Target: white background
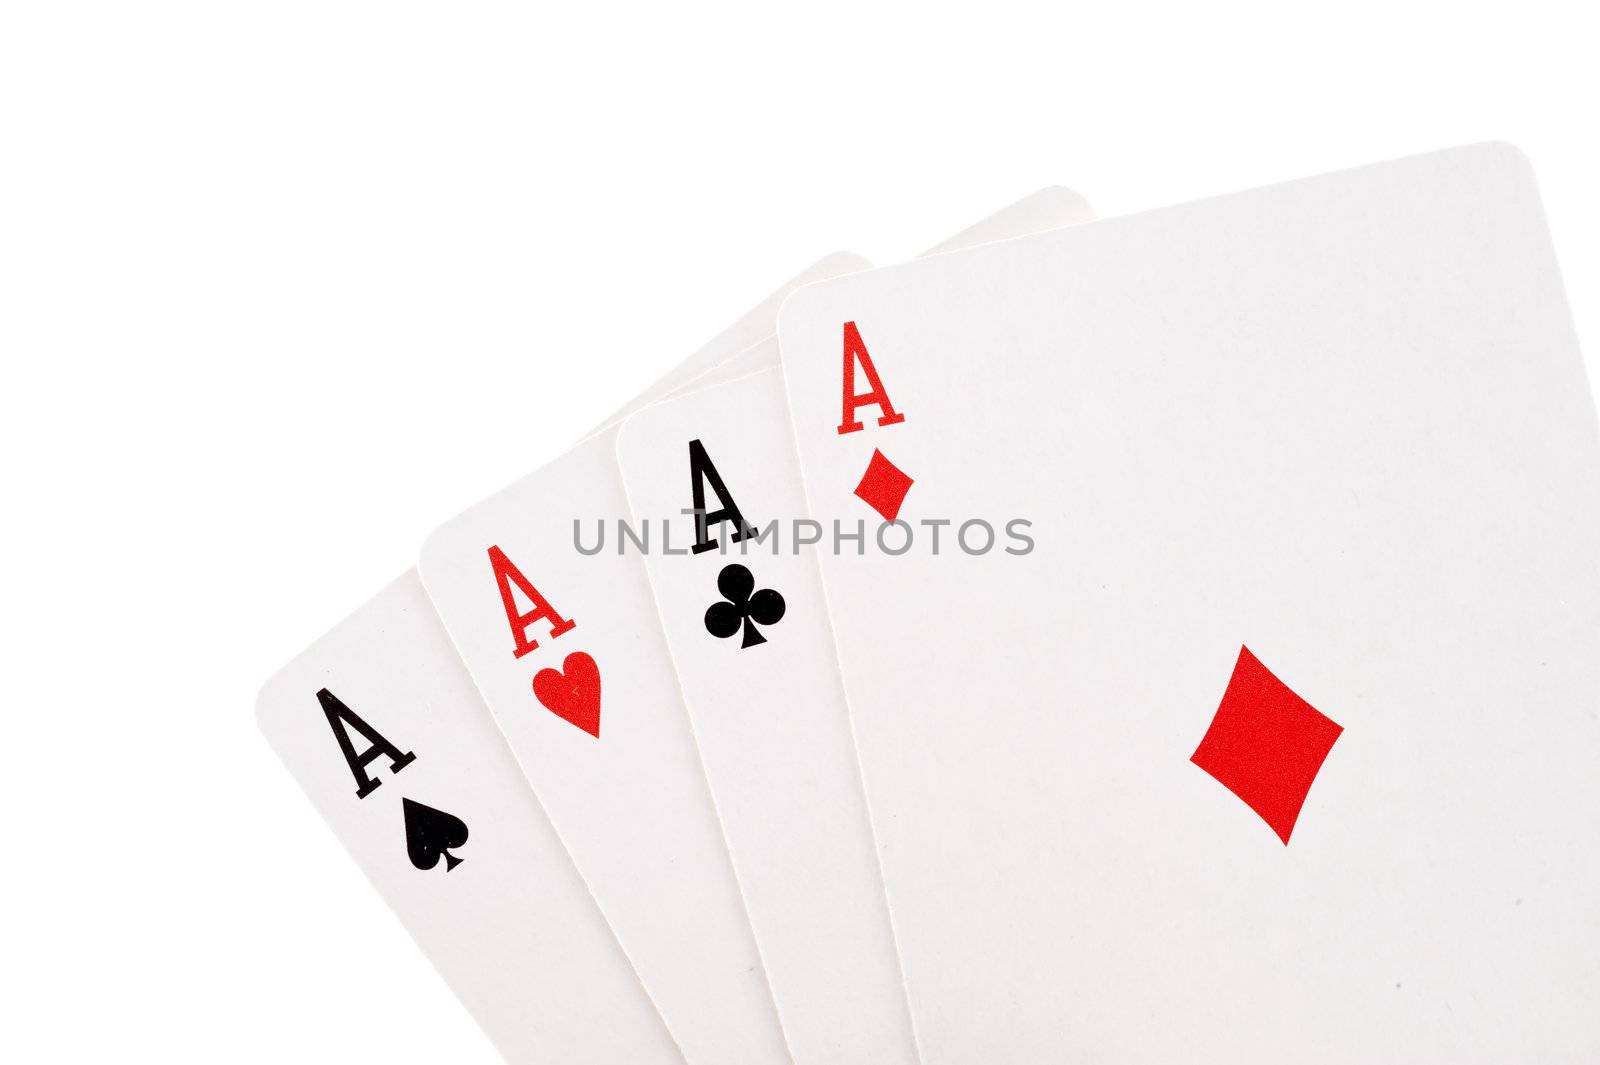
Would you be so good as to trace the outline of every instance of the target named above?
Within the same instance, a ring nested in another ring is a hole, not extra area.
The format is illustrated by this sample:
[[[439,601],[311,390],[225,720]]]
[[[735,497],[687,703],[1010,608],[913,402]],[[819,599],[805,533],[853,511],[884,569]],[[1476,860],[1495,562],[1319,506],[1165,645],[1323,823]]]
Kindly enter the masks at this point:
[[[0,1058],[43,1062],[157,1056],[169,1061],[493,1061],[493,1054],[254,732],[254,691],[270,672],[409,565],[431,526],[543,461],[813,258],[844,246],[882,261],[903,257],[1045,183],[1071,184],[1109,215],[1468,141],[1504,137],[1526,149],[1539,172],[1582,336],[1600,343],[1600,160],[1592,105],[1600,95],[1589,29],[1542,4],[1117,4],[1089,10],[994,1],[938,15],[926,5],[647,5],[637,9],[281,0],[274,4],[9,2],[0,7],[0,446],[4,467],[0,801],[7,844],[0,862]]]

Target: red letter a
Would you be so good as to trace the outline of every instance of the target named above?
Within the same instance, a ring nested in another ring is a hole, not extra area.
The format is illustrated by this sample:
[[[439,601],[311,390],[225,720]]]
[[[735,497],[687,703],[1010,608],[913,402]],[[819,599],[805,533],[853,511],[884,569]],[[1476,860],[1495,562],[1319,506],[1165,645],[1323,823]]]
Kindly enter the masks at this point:
[[[558,637],[575,627],[575,622],[563,619],[533,585],[510,561],[498,546],[490,546],[488,553],[507,618],[515,641],[514,656],[520,658],[537,648],[537,641],[527,638],[527,630],[534,621],[543,618],[551,623],[550,638]],[[528,613],[519,613],[511,588],[512,582],[531,602],[534,608]]]
[[[861,430],[864,425],[855,419],[855,413],[861,406],[879,405],[882,413],[878,420],[879,427],[902,423],[905,417],[895,411],[854,321],[848,321],[843,326],[843,407],[841,423],[836,429],[840,435]],[[871,388],[868,393],[855,395],[855,367],[858,360]]]

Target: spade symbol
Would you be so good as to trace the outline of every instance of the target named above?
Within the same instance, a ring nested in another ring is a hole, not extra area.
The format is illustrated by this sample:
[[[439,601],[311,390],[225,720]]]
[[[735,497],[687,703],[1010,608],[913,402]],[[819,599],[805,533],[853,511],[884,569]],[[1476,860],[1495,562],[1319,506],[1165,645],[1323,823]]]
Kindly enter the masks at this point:
[[[408,851],[412,865],[424,871],[433,869],[443,855],[448,873],[465,860],[448,852],[464,845],[468,838],[468,829],[464,822],[455,816],[413,801],[402,798]]]
[[[719,601],[707,609],[704,619],[706,630],[717,638],[728,638],[743,629],[742,649],[766,642],[757,625],[774,625],[784,617],[786,605],[783,595],[772,589],[755,589],[755,581],[750,571],[741,564],[731,564],[723,568],[717,580],[718,589],[726,601]]]

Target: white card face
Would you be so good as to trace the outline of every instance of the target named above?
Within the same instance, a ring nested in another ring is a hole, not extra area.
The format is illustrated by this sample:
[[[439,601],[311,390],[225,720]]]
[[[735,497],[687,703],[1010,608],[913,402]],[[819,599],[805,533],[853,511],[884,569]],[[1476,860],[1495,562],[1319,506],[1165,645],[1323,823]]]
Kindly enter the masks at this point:
[[[682,1065],[677,1048],[530,789],[412,571],[383,591],[265,684],[257,707],[261,728],[314,804],[506,1059],[517,1064],[641,1062]]]
[[[917,1058],[815,558],[809,550],[796,554],[786,530],[805,510],[780,369],[646,408],[626,423],[617,450],[638,527],[650,529],[652,553],[646,558],[659,609],[713,794],[783,1022],[798,1062],[906,1065]],[[705,552],[695,554],[696,520],[679,512],[692,506],[693,461],[701,471],[703,505],[715,515],[729,499],[741,518],[708,524]],[[776,523],[780,537],[730,543],[741,520],[756,532]],[[707,629],[712,606],[728,614],[729,628]],[[747,577],[761,591],[723,587]]]
[[[864,553],[819,553],[918,1037],[926,1065],[1056,1061],[1405,1062],[1594,1061],[1600,1053],[1600,945],[1593,838],[1600,819],[1600,456],[1593,408],[1531,174],[1515,150],[1493,144],[1419,157],[902,265],[804,289],[781,312],[779,340],[812,517],[868,530]]]
[[[629,513],[615,455],[616,429],[611,427],[435,531],[423,547],[420,569],[428,591],[552,821],[691,1065],[753,1065],[790,1060],[660,626],[647,576],[638,555],[618,553],[616,521]],[[1003,213],[991,231],[1004,236],[1016,232]],[[598,522],[609,525],[608,540],[595,551]]]
[[[608,429],[436,531],[422,549],[421,571],[432,599],[569,852],[692,1065],[787,1062],[788,1056],[697,757],[639,558],[617,554],[615,518],[627,509],[615,463],[615,429]],[[594,546],[597,522],[610,526],[601,553],[584,556],[574,545],[575,522],[582,522],[586,548]]]
[[[742,518],[708,527],[705,543],[724,542],[744,522],[755,528],[804,516],[805,503],[775,344],[770,341],[707,376],[767,365],[762,373],[648,407],[626,422],[618,440],[618,458],[634,519],[654,537],[645,561],[702,760],[786,1034],[797,1061],[852,1065],[914,1063],[917,1058],[815,559],[782,543],[691,552],[698,533],[692,509],[696,479],[690,447],[698,448],[700,499],[709,510],[719,509],[717,483],[743,508]],[[707,631],[707,608],[720,600],[719,576],[727,566],[741,566],[781,595],[786,608],[767,639],[746,647],[742,632],[721,639]],[[1046,189],[962,233],[957,239],[971,245],[1087,220],[1087,206],[1068,189]]]

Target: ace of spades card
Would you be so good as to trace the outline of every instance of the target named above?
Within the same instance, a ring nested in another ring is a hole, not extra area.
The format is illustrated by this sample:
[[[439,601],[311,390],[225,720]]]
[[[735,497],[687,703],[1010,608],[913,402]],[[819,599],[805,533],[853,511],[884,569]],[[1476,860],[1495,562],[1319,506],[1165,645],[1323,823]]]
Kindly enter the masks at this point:
[[[615,424],[582,442],[566,454],[435,531],[424,546],[420,569],[429,593],[542,803],[691,1065],[787,1062],[790,1056],[687,718],[640,559],[610,541],[595,554],[578,550],[577,524],[611,523],[629,513],[615,459]],[[1086,218],[1083,201],[1064,189],[1047,189],[997,214],[934,250],[1002,238]],[[729,362],[758,367],[776,358],[771,340]],[[801,1063],[827,1060],[813,1039],[791,1049]],[[777,1005],[787,1018],[811,1004],[794,1001]],[[914,1052],[905,1038],[896,1052],[903,1061]],[[735,371],[725,368],[701,375],[705,382]],[[897,1014],[875,1023],[894,1031]],[[815,1031],[818,1024],[801,1021],[797,1031]]]
[[[778,336],[810,510],[820,524],[868,522],[866,549],[820,553],[836,643],[925,1065],[1033,1065],[1039,1061],[1578,1062],[1600,1060],[1600,938],[1592,841],[1600,822],[1600,457],[1594,409],[1530,169],[1515,149],[1483,144],[1044,234],[809,286],[785,303]]]
[[[437,619],[414,570],[392,584],[269,680],[258,701],[259,726],[306,793],[507,1061],[520,1065],[550,1062],[629,1062],[682,1065],[683,1059],[535,798]],[[402,1040],[403,1018],[362,1020]]]

